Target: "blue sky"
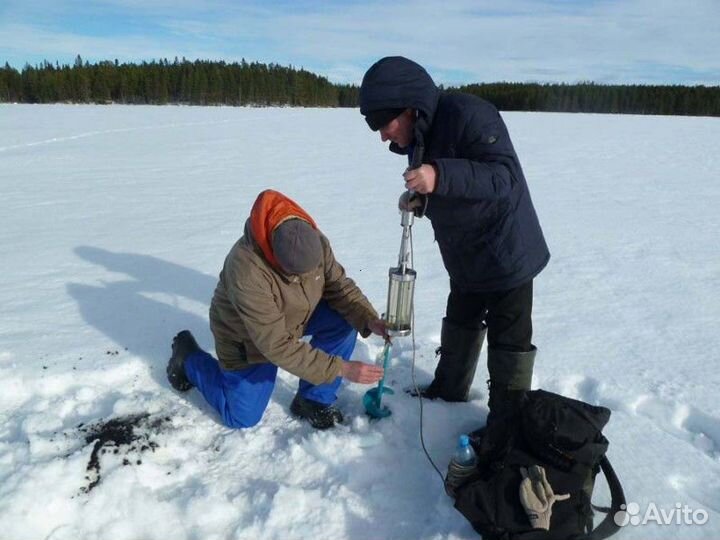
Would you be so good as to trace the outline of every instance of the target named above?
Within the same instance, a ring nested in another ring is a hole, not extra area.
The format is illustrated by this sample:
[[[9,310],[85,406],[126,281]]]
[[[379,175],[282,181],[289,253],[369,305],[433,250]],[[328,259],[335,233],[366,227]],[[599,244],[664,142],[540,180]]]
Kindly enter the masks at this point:
[[[71,63],[77,54],[90,61],[105,60],[136,61],[180,57],[234,61],[245,60],[301,66],[338,82],[359,83],[366,68],[381,56],[401,54],[424,64],[437,82],[447,84],[500,81],[577,82],[720,85],[720,0],[511,0],[339,1],[147,0],[0,0],[0,60],[18,68],[46,60]]]

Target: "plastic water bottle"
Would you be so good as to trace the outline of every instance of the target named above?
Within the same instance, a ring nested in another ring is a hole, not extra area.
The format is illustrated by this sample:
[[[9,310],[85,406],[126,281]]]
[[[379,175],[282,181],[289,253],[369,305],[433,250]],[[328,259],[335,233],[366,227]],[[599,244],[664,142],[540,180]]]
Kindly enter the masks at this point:
[[[462,434],[458,440],[458,444],[448,467],[447,475],[445,481],[445,488],[448,495],[454,498],[457,488],[461,486],[476,469],[477,463],[477,457],[470,443],[468,435]]]
[[[468,435],[463,434],[459,436],[458,443],[453,459],[457,463],[464,466],[475,466],[477,462],[477,458],[473,448],[470,444]]]

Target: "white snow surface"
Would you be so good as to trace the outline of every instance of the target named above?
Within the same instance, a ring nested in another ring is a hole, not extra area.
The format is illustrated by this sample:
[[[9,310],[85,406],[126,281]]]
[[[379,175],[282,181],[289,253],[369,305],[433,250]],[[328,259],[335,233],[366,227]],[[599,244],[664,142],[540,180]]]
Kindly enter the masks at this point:
[[[421,449],[419,403],[401,390],[411,384],[412,338],[397,338],[387,380],[397,393],[385,399],[394,415],[378,422],[369,422],[361,405],[366,386],[344,383],[338,403],[346,414],[346,425],[321,433],[288,414],[298,379],[282,372],[261,425],[247,430],[226,429],[197,392],[174,393],[164,377],[173,334],[190,328],[203,346],[214,353],[206,313],[223,259],[238,237],[258,191],[271,187],[290,195],[308,210],[331,241],[337,257],[379,311],[384,311],[388,267],[396,264],[401,232],[397,203],[405,160],[387,151],[354,109],[328,109],[1,105],[0,110],[0,315],[0,537],[11,539],[453,539],[478,537],[454,507]],[[534,342],[539,349],[533,385],[611,408],[609,453],[631,502],[672,510],[678,503],[707,513],[707,524],[626,526],[617,538],[695,539],[720,537],[720,331],[720,119],[569,114],[504,113],[553,257],[535,282]],[[413,230],[417,273],[415,342],[417,381],[430,380],[449,283],[428,220],[416,220]],[[92,491],[84,491],[91,450],[78,426],[138,412],[169,419],[148,435],[158,448],[140,453],[101,455],[102,480]],[[484,352],[468,404],[425,402],[423,435],[432,458],[444,470],[458,435],[481,426],[487,414]],[[373,362],[383,343],[375,337],[358,341],[355,357]],[[608,504],[607,485],[597,483],[596,503]]]

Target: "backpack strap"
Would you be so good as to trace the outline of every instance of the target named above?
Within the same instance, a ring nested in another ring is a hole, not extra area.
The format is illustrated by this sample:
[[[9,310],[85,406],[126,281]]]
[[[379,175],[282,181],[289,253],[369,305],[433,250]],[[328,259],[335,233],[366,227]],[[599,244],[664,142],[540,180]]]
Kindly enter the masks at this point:
[[[603,456],[600,462],[600,466],[609,486],[611,497],[611,505],[607,514],[601,523],[592,532],[581,538],[584,540],[603,540],[615,534],[621,527],[614,521],[614,517],[617,512],[621,511],[621,505],[627,504],[622,486],[607,456]]]

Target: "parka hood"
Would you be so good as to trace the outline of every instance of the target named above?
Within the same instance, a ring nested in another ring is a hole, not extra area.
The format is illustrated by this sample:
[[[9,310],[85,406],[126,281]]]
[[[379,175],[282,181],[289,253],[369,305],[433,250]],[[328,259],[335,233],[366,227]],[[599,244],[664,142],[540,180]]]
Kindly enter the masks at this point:
[[[413,61],[401,56],[384,57],[369,68],[363,78],[359,94],[360,112],[364,115],[372,111],[384,109],[411,108],[416,109],[425,115],[427,122],[431,123],[436,109],[439,96],[439,90],[430,76],[423,67]]]

